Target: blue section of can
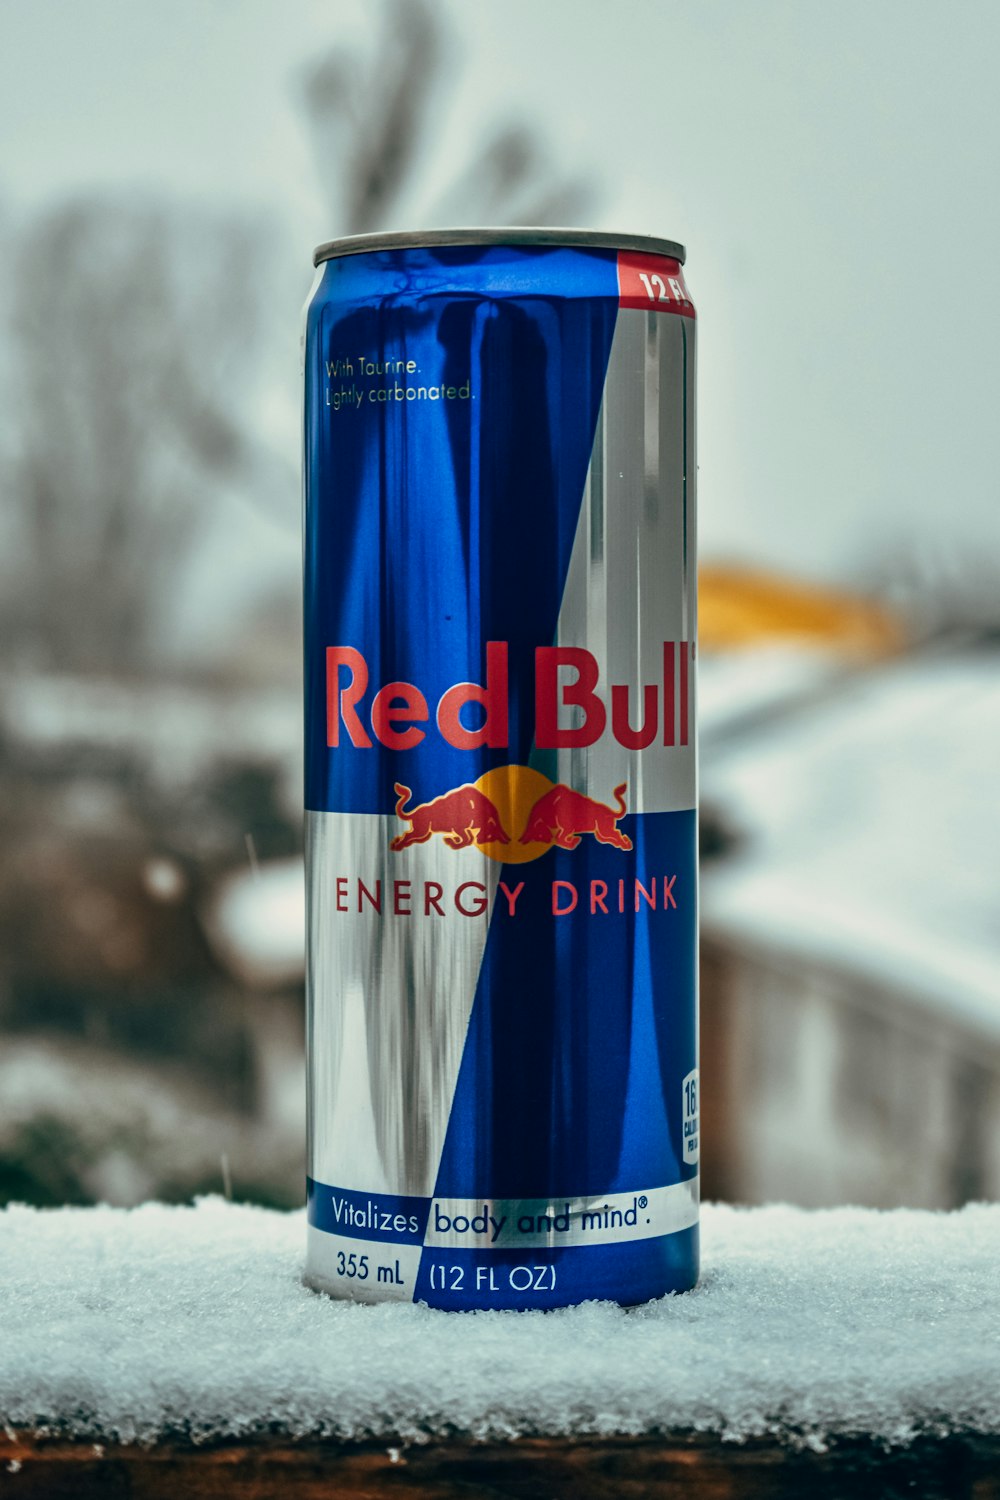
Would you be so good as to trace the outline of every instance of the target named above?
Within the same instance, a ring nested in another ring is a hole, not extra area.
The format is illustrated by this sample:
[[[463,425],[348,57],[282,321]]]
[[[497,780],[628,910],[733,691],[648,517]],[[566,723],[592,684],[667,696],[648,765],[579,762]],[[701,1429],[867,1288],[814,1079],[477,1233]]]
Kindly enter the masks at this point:
[[[306,806],[319,811],[392,812],[395,780],[431,793],[469,782],[493,765],[528,761],[534,737],[534,653],[552,639],[577,522],[617,313],[617,278],[614,252],[559,249],[438,249],[346,257],[328,262],[307,316],[305,595]],[[433,718],[442,694],[455,683],[483,681],[487,641],[508,642],[509,736],[504,748],[456,749],[439,733]],[[370,680],[356,712],[372,746],[354,744],[343,726],[335,753],[327,746],[327,644],[354,647],[363,654]],[[402,753],[386,748],[372,735],[366,719],[377,689],[393,681],[414,684],[427,702],[429,719],[413,723],[422,741]],[[351,398],[335,409],[329,403],[342,393]]]
[[[492,917],[436,1186],[437,1197],[545,1198],[595,1196],[674,1183],[696,1174],[683,1160],[681,1086],[695,1056],[694,969],[697,919],[696,814],[692,811],[625,817],[618,826],[632,847],[626,851],[591,840],[570,851],[556,849],[507,873],[508,889],[521,882],[514,906],[502,895]]]
[[[443,1310],[471,1310],[488,1306],[500,1310],[552,1309],[591,1300],[618,1301],[627,1307],[691,1288],[696,1278],[699,1259],[699,1229],[697,1225],[658,1238],[589,1247],[575,1246],[557,1250],[539,1248],[531,1251],[456,1249],[423,1251],[414,1299]]]

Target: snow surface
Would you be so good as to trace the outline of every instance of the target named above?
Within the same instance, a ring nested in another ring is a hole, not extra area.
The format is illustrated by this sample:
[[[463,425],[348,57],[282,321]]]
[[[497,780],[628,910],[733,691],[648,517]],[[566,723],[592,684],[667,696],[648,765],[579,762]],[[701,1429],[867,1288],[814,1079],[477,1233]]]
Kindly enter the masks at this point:
[[[974,1205],[957,1212],[705,1208],[703,1278],[698,1290],[630,1311],[595,1303],[554,1313],[449,1314],[401,1304],[372,1307],[333,1302],[302,1287],[305,1216],[234,1205],[213,1197],[194,1206],[41,1210],[13,1207],[0,1214],[0,1420],[10,1429],[54,1429],[77,1436],[147,1442],[169,1432],[204,1439],[273,1430],[297,1436],[418,1441],[437,1434],[497,1439],[522,1434],[621,1434],[697,1430],[734,1440],[769,1434],[818,1447],[831,1435],[863,1434],[901,1444],[921,1433],[1000,1432],[1000,1205]]]

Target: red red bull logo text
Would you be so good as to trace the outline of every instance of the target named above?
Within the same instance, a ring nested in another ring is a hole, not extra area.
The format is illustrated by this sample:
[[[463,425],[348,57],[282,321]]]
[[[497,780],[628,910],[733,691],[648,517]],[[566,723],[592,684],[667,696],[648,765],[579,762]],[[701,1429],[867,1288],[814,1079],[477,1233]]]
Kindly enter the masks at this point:
[[[689,745],[689,666],[695,647],[694,641],[663,642],[661,683],[641,686],[641,705],[631,701],[640,694],[627,684],[613,683],[602,692],[599,663],[592,653],[581,647],[542,646],[535,650],[535,743],[538,749],[584,748],[595,744],[608,730],[617,742],[629,750],[643,750],[657,742],[668,747]],[[347,742],[357,748],[372,748],[375,740],[390,750],[405,751],[424,741],[427,731],[417,726],[431,722],[431,709],[423,692],[411,682],[391,681],[378,688],[365,712],[364,705],[370,682],[369,666],[362,652],[351,646],[329,646],[326,651],[327,746],[334,749]],[[434,715],[436,730],[455,749],[508,748],[508,644],[487,642],[485,681],[455,683],[440,696]],[[473,729],[464,724],[461,713],[468,705],[479,706],[482,721]]]

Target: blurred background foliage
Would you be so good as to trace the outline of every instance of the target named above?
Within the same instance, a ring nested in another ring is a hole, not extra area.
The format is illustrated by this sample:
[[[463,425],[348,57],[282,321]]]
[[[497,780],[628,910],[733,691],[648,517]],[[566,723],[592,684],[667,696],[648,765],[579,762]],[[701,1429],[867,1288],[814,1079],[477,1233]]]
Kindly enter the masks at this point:
[[[0,226],[6,261],[0,363],[0,618],[5,648],[0,673],[0,1198],[44,1204],[183,1199],[210,1190],[288,1206],[304,1197],[298,467],[285,416],[298,397],[290,348],[304,261],[289,270],[278,225],[265,215],[157,195],[84,191]],[[992,729],[1000,726],[997,566],[987,555],[933,568],[902,538],[839,587],[713,555],[702,568],[700,644],[703,745],[705,1192],[735,1198],[941,1206],[1000,1193],[1000,938]],[[608,168],[568,160],[524,118],[482,118],[441,170],[438,121],[464,66],[445,13],[427,0],[388,0],[359,39],[332,45],[288,81],[313,164],[315,203],[328,237],[427,222],[572,224],[599,214]],[[291,544],[277,548],[253,515],[280,518]]]

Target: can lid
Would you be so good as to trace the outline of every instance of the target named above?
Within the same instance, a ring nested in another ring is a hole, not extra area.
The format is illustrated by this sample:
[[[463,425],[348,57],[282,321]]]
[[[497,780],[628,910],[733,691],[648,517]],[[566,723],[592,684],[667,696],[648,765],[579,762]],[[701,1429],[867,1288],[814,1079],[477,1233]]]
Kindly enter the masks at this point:
[[[314,253],[314,266],[338,257],[375,252],[444,246],[520,246],[547,245],[571,248],[594,248],[624,250],[671,257],[683,265],[685,258],[685,247],[674,241],[645,235],[619,234],[584,229],[501,226],[497,227],[474,227],[363,234],[337,239],[321,244]]]

